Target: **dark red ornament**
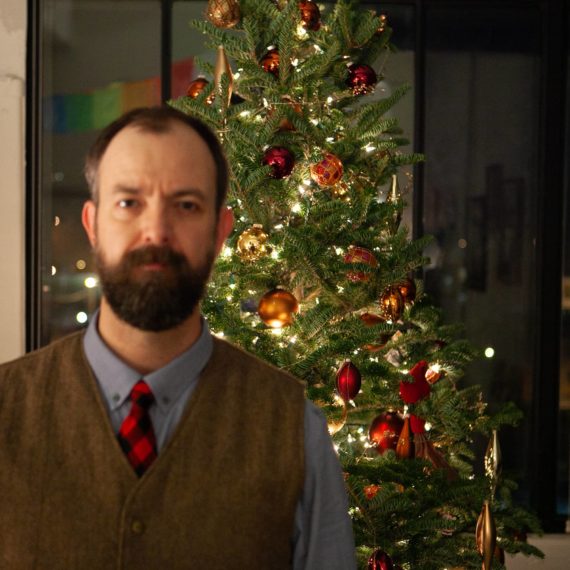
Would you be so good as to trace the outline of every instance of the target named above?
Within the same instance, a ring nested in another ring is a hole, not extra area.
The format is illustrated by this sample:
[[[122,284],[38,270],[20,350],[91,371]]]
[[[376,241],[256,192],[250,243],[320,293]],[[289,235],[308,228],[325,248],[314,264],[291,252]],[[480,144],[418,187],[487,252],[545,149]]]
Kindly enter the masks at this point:
[[[302,24],[306,29],[310,30],[315,31],[319,30],[321,25],[320,18],[320,11],[316,3],[306,0],[301,0],[298,5],[301,15]]]
[[[275,48],[270,48],[265,55],[261,58],[261,64],[264,70],[265,71],[272,74],[276,77],[278,77],[279,73],[280,58],[278,50]]]
[[[336,380],[336,387],[338,393],[344,401],[353,400],[359,393],[361,386],[361,374],[357,367],[352,362],[347,360],[340,368],[337,373]]]
[[[269,147],[264,153],[262,161],[263,165],[268,165],[272,167],[271,177],[279,179],[285,178],[287,176],[292,172],[295,162],[293,153],[285,147],[276,146],[274,147]]]
[[[351,64],[348,69],[348,76],[346,81],[347,85],[351,88],[354,95],[360,95],[372,92],[378,80],[377,75],[373,68],[366,64]]]
[[[396,412],[385,412],[376,417],[372,422],[369,431],[369,439],[376,444],[376,448],[379,454],[382,454],[389,449],[396,450],[398,439],[404,423],[401,417]]]
[[[407,404],[413,404],[426,397],[429,395],[431,388],[425,377],[428,366],[426,361],[422,360],[415,365],[410,371],[409,373],[413,378],[413,382],[401,381],[400,384],[399,394],[402,400]]]
[[[380,549],[376,549],[368,561],[368,570],[394,570],[394,566],[391,557],[384,551]]]

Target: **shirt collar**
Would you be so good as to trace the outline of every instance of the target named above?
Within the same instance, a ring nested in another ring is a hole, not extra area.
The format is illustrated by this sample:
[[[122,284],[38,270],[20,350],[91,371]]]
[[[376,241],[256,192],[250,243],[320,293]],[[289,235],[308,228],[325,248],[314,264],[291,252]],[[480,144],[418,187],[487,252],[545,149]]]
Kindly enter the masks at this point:
[[[84,348],[87,359],[101,388],[105,400],[110,410],[114,410],[125,403],[135,383],[142,378],[147,382],[153,393],[158,407],[163,413],[167,413],[171,406],[175,404],[180,396],[192,383],[196,382],[201,372],[212,355],[213,343],[210,331],[205,320],[201,319],[202,327],[201,334],[197,340],[190,348],[163,367],[151,373],[144,376],[126,364],[111,350],[98,333],[98,310],[93,316],[84,337]]]

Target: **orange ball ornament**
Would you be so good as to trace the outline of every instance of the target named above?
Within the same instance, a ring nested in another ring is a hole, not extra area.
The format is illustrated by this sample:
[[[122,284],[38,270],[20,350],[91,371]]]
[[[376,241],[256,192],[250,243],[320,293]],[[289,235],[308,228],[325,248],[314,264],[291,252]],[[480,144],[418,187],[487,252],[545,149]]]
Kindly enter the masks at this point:
[[[202,77],[198,77],[189,84],[187,88],[187,96],[194,99],[198,97],[203,91],[205,87],[209,84],[208,80]],[[206,100],[207,105],[212,103],[216,94],[212,93]]]
[[[343,175],[343,165],[340,159],[332,153],[327,153],[322,160],[315,164],[311,165],[310,170],[311,178],[320,186],[325,187],[329,187],[333,186],[339,182]]]
[[[404,310],[405,304],[401,294],[400,293],[397,286],[392,286],[387,288],[381,296],[379,302],[382,316],[387,320],[394,322],[398,321],[402,315]]]
[[[275,48],[270,48],[265,55],[261,58],[261,64],[264,70],[278,78],[279,74],[279,70],[280,60],[279,51]]]
[[[206,17],[215,27],[227,29],[234,27],[240,20],[241,14],[238,0],[209,0],[206,10]]]
[[[315,31],[319,30],[321,25],[320,18],[320,10],[318,6],[315,2],[308,0],[301,0],[298,5],[301,14],[302,26],[309,30]]]
[[[403,299],[405,304],[411,304],[415,301],[416,295],[416,286],[414,280],[410,278],[406,278],[403,282],[399,283],[397,287]]]
[[[273,289],[263,295],[258,306],[258,313],[262,321],[271,328],[281,328],[290,325],[293,321],[294,314],[297,313],[299,308],[297,299],[292,294],[285,290],[281,289]]]

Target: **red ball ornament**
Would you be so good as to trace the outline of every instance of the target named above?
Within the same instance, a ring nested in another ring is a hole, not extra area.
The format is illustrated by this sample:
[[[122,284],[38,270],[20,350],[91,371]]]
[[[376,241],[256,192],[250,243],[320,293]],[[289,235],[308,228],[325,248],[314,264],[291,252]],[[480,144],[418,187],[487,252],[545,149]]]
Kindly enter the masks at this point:
[[[384,551],[380,549],[376,549],[368,561],[368,570],[394,570],[394,566],[391,557]]]
[[[353,400],[359,393],[361,386],[361,374],[357,367],[350,361],[346,361],[340,368],[337,373],[336,380],[336,388],[338,393],[344,401]]]
[[[428,366],[426,361],[422,360],[415,365],[409,372],[413,379],[413,382],[401,381],[400,383],[399,394],[402,400],[407,404],[413,404],[426,397],[429,395],[431,388],[425,377]]]
[[[263,295],[258,306],[258,314],[264,323],[273,328],[280,328],[289,325],[293,322],[293,316],[298,310],[298,302],[294,295],[283,289],[273,289]]]
[[[370,93],[373,91],[378,80],[377,75],[373,68],[366,64],[351,64],[348,69],[348,76],[346,80],[347,85],[351,88],[354,95],[360,95]]]
[[[198,77],[189,84],[187,88],[187,96],[193,98],[197,98],[201,94],[205,87],[209,84],[208,80],[202,77]],[[206,104],[210,104],[214,101],[215,95],[213,92],[206,100]]]
[[[396,450],[398,439],[404,423],[401,417],[396,412],[385,412],[376,417],[372,422],[369,431],[369,439],[376,444],[376,448],[379,454],[382,454],[389,449]]]
[[[276,146],[274,147],[269,147],[264,153],[262,161],[263,164],[271,166],[272,170],[270,176],[277,179],[282,179],[289,175],[292,171],[295,163],[295,159],[293,153],[285,147]]]
[[[298,5],[301,14],[302,26],[309,30],[316,31],[320,29],[321,22],[320,21],[320,11],[316,3],[306,0],[301,0]]]
[[[344,263],[358,263],[365,264],[371,267],[377,267],[378,263],[372,252],[362,247],[356,246],[350,246],[344,257]],[[370,274],[360,271],[351,271],[347,273],[347,277],[350,281],[357,282],[368,281],[370,278]]]
[[[270,48],[265,55],[261,58],[261,64],[264,70],[265,71],[272,74],[276,77],[278,77],[279,73],[280,58],[278,50],[275,48]]]
[[[340,159],[332,153],[327,153],[322,160],[317,163],[310,166],[310,173],[311,177],[319,186],[326,187],[334,186],[342,177],[343,173],[343,165]]]

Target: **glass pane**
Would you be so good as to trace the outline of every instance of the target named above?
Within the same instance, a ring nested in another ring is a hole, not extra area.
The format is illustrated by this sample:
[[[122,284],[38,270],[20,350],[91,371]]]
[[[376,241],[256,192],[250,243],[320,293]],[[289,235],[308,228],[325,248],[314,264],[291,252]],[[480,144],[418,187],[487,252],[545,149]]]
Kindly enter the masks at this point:
[[[88,244],[81,226],[81,208],[88,195],[82,172],[84,155],[100,129],[127,109],[143,104],[154,104],[160,102],[160,1],[62,0],[47,0],[43,2],[42,45],[44,123],[42,137],[42,268],[41,345],[84,325],[98,303],[98,289],[93,286],[94,272]]]
[[[515,401],[526,417],[515,429],[504,429],[500,435],[505,467],[519,475],[521,501],[528,500],[528,487],[520,475],[528,471],[530,432],[535,331],[533,304],[535,292],[535,263],[534,241],[537,230],[534,217],[537,188],[539,93],[539,13],[519,6],[515,11],[470,4],[462,7],[434,8],[427,9],[426,118],[424,221],[425,232],[437,238],[427,253],[432,261],[425,274],[427,289],[444,309],[447,321],[464,323],[468,338],[479,347],[487,349],[488,358],[471,365],[467,381],[481,386],[491,408],[507,401]]]

